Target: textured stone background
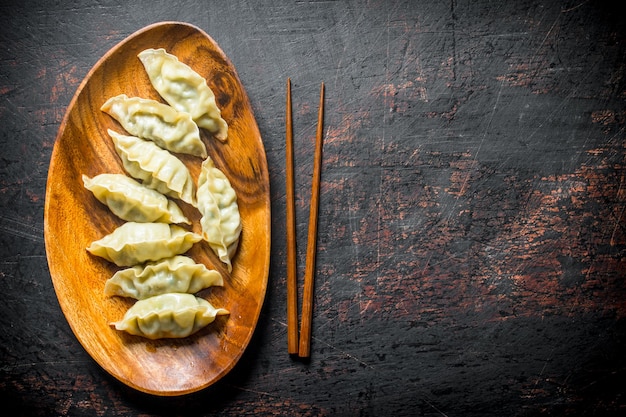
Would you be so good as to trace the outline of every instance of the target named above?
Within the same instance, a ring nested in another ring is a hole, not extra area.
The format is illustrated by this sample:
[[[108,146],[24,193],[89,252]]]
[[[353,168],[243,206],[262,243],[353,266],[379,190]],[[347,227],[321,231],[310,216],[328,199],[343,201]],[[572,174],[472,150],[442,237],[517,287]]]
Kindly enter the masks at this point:
[[[4,2],[0,12],[0,398],[26,415],[207,415],[488,416],[619,415],[625,410],[626,344],[626,26],[610,1],[284,1],[194,1],[182,2],[101,0]],[[232,60],[253,104],[267,152],[272,189],[272,256],[268,294],[255,336],[239,364],[224,380],[204,391],[184,398],[157,398],[139,394],[110,377],[81,349],[58,306],[48,270],[43,239],[43,215],[47,170],[57,131],[73,94],[87,72],[108,49],[141,27],[166,19],[193,23],[211,35]],[[319,83],[326,82],[326,108],[312,352],[310,364],[291,359],[286,348],[284,185],[284,95],[287,76],[293,80],[299,270],[303,273]]]

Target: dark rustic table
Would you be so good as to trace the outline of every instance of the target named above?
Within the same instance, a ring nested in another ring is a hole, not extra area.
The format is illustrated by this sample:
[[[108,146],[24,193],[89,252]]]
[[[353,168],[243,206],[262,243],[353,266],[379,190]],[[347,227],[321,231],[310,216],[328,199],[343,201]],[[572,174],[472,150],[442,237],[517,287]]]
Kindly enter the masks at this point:
[[[25,415],[137,416],[154,415],[535,416],[621,415],[626,412],[626,119],[626,24],[610,2],[589,0],[541,1],[246,1],[130,2],[117,0],[53,1],[2,2],[0,17],[0,403]],[[101,369],[81,347],[61,312],[49,274],[43,237],[43,215],[47,172],[56,134],[69,102],[84,76],[104,53],[133,32],[149,24],[168,20],[192,23],[209,33],[232,60],[251,99],[266,149],[271,179],[272,247],[268,292],[253,340],[234,370],[211,388],[183,397],[158,398],[129,389]],[[284,84],[289,76],[293,83],[299,272],[303,271],[319,83],[326,83],[326,107],[312,350],[310,362],[295,360],[286,353]]]

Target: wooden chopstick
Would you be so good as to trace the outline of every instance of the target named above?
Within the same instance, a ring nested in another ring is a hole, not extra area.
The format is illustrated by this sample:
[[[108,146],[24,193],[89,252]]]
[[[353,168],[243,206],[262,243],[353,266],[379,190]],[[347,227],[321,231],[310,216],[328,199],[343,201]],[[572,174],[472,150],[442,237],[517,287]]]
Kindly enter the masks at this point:
[[[295,220],[294,186],[293,151],[292,103],[291,102],[291,82],[289,77],[287,83],[286,116],[286,220],[287,252],[287,316],[288,350],[288,354],[298,354],[298,328],[297,296],[296,251]]]
[[[315,267],[318,216],[319,198],[319,189],[321,173],[323,128],[324,100],[324,84],[322,81],[320,92],[320,100],[319,104],[313,174],[310,205],[307,247],[307,253],[305,270],[303,296],[302,309],[302,317],[298,353],[299,357],[307,359],[310,355],[311,325],[312,319],[313,294]]]

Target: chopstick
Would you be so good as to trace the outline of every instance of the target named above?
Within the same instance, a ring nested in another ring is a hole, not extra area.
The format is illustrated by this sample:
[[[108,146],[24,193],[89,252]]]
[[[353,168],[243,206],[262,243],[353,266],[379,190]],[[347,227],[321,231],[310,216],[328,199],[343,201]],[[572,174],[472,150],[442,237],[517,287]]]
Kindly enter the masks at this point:
[[[302,317],[298,353],[299,357],[307,359],[310,355],[311,325],[312,320],[313,294],[316,256],[316,249],[319,200],[319,189],[321,173],[324,103],[324,83],[322,82],[320,90],[320,97],[318,113],[313,175],[311,192],[306,261],[304,283],[302,309]]]
[[[288,354],[298,354],[298,337],[297,288],[296,263],[295,209],[294,196],[293,142],[292,112],[291,93],[291,81],[289,77],[287,80],[286,117],[286,224],[287,246],[287,316],[288,350]]]
[[[286,211],[287,265],[287,318],[288,352],[291,356],[296,354],[302,358],[308,358],[310,354],[311,331],[316,252],[317,248],[317,233],[322,154],[324,102],[324,83],[321,83],[316,136],[310,206],[307,245],[307,250],[302,308],[302,318],[299,341],[298,339],[297,318],[297,280],[295,220],[293,152],[293,129],[291,91],[291,81],[288,77],[287,82],[286,111]]]

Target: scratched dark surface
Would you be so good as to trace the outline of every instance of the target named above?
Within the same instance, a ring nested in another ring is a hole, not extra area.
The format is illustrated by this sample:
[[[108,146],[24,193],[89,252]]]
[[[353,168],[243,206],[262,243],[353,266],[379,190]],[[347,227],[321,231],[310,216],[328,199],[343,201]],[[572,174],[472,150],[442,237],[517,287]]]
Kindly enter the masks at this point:
[[[396,416],[608,416],[626,413],[626,144],[626,27],[616,8],[604,1],[487,1],[483,0],[381,1],[191,1],[171,7],[171,2],[102,0],[3,2],[0,11],[0,402],[24,415],[43,416],[249,415]],[[252,343],[235,369],[215,386],[187,397],[161,398],[137,393],[108,375],[85,352],[72,333],[58,305],[48,270],[43,239],[43,213],[47,172],[57,130],[73,94],[87,72],[108,49],[141,27],[164,19],[193,23],[211,35],[232,60],[250,97],[265,144],[270,171],[273,215],[270,281],[265,303]],[[286,354],[284,96],[287,76],[293,83],[299,272],[303,274],[309,194],[319,83],[326,82],[326,107],[312,350],[310,363],[296,361]]]

